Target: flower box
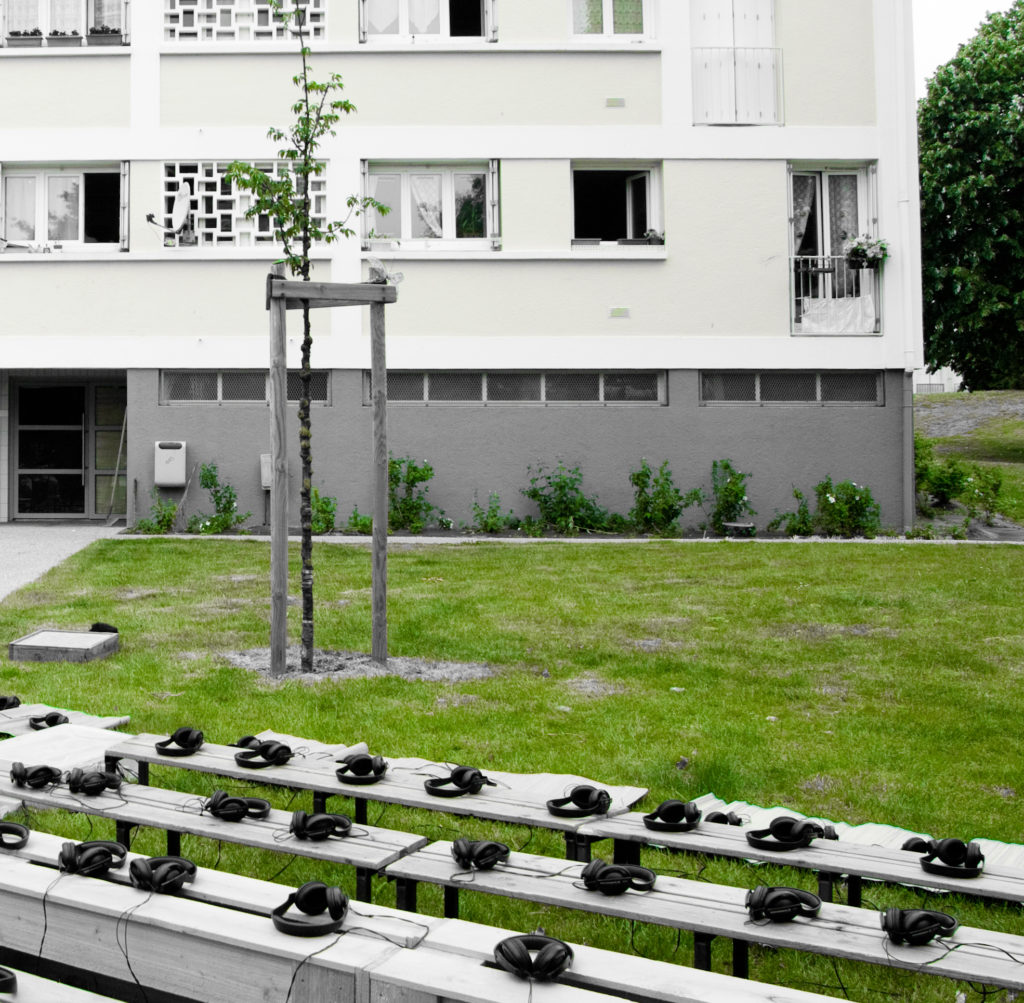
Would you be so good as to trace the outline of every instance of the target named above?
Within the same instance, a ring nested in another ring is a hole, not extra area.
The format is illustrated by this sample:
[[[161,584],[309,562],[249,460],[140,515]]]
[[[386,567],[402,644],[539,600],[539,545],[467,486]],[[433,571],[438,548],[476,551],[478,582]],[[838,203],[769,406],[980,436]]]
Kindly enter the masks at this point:
[[[120,33],[111,33],[90,31],[87,38],[88,45],[93,46],[118,46],[123,44],[124,36]]]
[[[42,36],[41,35],[7,35],[5,44],[9,47],[42,47]]]
[[[80,35],[51,35],[46,37],[47,47],[81,47],[82,39]]]

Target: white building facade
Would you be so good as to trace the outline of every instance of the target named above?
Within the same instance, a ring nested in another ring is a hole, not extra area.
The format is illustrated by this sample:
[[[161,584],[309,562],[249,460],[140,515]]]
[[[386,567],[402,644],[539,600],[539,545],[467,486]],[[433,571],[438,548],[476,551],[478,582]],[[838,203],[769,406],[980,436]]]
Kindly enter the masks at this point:
[[[619,512],[631,506],[630,470],[668,460],[679,487],[706,485],[715,458],[750,473],[749,494],[761,525],[827,475],[870,485],[888,526],[908,525],[913,513],[912,371],[922,365],[919,223],[909,0],[305,0],[315,78],[338,71],[356,108],[321,149],[327,168],[312,194],[323,219],[342,218],[349,194],[372,194],[393,208],[389,216],[358,221],[362,237],[316,249],[315,278],[358,282],[372,254],[406,277],[387,311],[390,450],[433,465],[430,498],[458,522],[496,491],[507,509],[530,511],[519,493],[539,466],[580,466],[586,491]],[[184,468],[214,462],[258,523],[265,513],[259,456],[268,451],[266,272],[279,252],[266,220],[246,219],[247,198],[222,177],[234,158],[274,166],[277,149],[266,128],[289,125],[298,51],[265,0],[0,0],[0,291],[0,520],[146,515],[162,442],[184,442]],[[314,485],[339,499],[339,516],[372,505],[368,316],[356,308],[314,313]],[[842,251],[847,238],[866,233],[887,240],[890,257],[879,270],[853,268]],[[145,219],[167,226],[180,188],[190,196],[186,229],[170,238]],[[289,366],[298,365],[299,314],[289,314]],[[185,507],[204,507],[195,476]]]

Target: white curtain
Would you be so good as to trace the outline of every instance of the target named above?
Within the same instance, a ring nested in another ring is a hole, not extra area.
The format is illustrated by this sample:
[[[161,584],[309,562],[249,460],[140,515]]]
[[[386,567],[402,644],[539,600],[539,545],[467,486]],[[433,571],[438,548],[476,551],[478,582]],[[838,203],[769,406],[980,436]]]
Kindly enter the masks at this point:
[[[613,29],[615,34],[642,34],[644,29],[643,22],[643,0],[613,0]]]
[[[385,175],[374,175],[371,180],[373,197],[382,204],[388,206],[391,210],[385,217],[374,209],[369,217],[373,231],[377,237],[399,239],[403,236],[402,225],[401,175],[396,174],[387,174]]]
[[[47,240],[79,240],[79,178],[50,177],[47,182],[47,211],[48,225]]]
[[[440,0],[408,0],[409,14],[409,34],[440,34]]]
[[[368,33],[373,34],[397,34],[399,30],[399,19],[398,0],[367,0],[366,6]]]
[[[578,34],[599,34],[603,32],[602,0],[573,0],[573,33]]]
[[[4,238],[12,241],[36,239],[35,224],[35,178],[10,176],[3,179]]]
[[[414,217],[412,221],[412,238],[440,238],[442,234],[441,197],[441,175],[412,175],[410,180]]]
[[[58,32],[70,35],[73,31],[79,34],[83,34],[83,26],[81,22],[81,6],[78,0],[50,0],[50,14],[49,33]]]
[[[23,32],[42,27],[41,21],[40,0],[7,0],[6,23],[6,29],[8,33],[15,31]]]
[[[818,247],[809,242],[808,246],[804,246],[805,235],[815,206],[817,189],[817,177],[794,174],[792,178],[793,214],[793,239],[794,255],[815,255],[820,252]]]
[[[116,28],[122,31],[122,0],[91,0],[91,11],[90,28],[104,26]]]

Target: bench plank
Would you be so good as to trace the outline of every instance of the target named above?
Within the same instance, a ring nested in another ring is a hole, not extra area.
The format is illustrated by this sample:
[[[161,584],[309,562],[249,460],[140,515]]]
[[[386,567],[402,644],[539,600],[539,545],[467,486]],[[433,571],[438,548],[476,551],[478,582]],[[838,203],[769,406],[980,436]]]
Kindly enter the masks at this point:
[[[113,998],[98,994],[24,972],[9,965],[2,965],[15,974],[17,981],[16,996],[9,997],[18,1003],[99,1003]]]
[[[129,716],[98,716],[75,710],[54,707],[46,704],[35,704],[23,704],[18,707],[0,712],[0,732],[16,736],[34,733],[29,722],[30,718],[45,715],[53,711],[57,711],[67,716],[70,724],[108,730],[123,727],[130,722]]]

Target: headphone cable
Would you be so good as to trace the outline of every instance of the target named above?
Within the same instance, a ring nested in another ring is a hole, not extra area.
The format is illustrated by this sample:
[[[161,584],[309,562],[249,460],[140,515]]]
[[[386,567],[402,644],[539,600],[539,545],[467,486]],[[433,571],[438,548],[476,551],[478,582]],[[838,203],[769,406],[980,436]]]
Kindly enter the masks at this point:
[[[292,997],[292,993],[296,979],[301,968],[314,957],[336,945],[344,934],[340,933],[328,944],[321,948],[314,951],[302,958],[293,971],[284,1003],[289,1003]]]
[[[128,952],[128,922],[132,914],[148,902],[156,891],[151,889],[145,899],[127,909],[119,915],[115,925],[115,941],[125,960],[129,972],[143,996],[144,1003],[148,1003],[149,997],[133,969]],[[123,943],[122,945],[121,926],[122,920],[124,924]]]

